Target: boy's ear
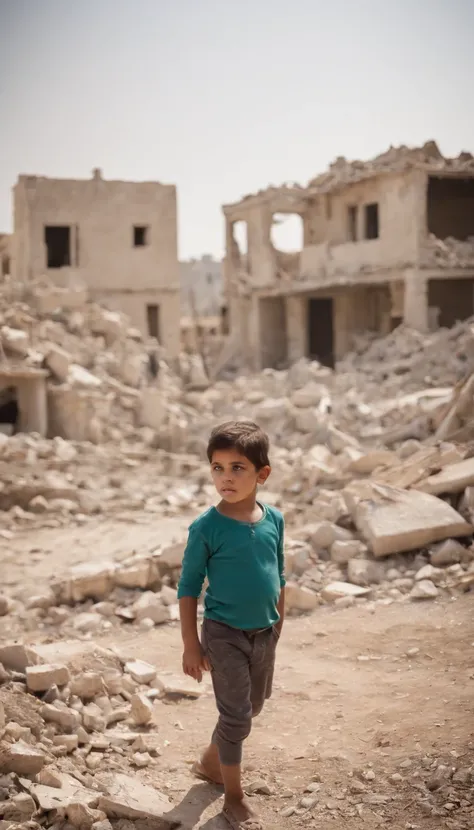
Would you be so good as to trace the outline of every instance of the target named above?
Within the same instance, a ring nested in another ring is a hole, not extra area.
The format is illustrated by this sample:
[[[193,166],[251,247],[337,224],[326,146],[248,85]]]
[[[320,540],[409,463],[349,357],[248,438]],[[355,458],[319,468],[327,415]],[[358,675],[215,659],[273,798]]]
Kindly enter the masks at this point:
[[[258,475],[257,482],[260,484],[264,484],[268,478],[271,472],[271,467],[268,465],[259,470]]]

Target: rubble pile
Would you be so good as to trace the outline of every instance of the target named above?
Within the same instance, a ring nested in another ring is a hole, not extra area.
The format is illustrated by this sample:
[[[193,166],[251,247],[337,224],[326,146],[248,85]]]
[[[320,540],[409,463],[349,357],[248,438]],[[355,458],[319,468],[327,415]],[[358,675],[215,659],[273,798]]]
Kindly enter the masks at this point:
[[[165,703],[185,698],[198,698],[203,692],[170,675],[159,676],[152,665],[138,660],[126,661],[109,649],[68,641],[49,645],[27,647],[9,643],[0,646],[0,821],[3,828],[37,830],[41,827],[111,830],[119,820],[149,820],[160,830],[170,830],[181,823],[173,817],[173,805],[167,796],[130,774],[123,774],[126,767],[137,770],[157,767],[163,747],[157,729],[161,717],[166,718]]]
[[[418,148],[410,148],[404,145],[393,147],[369,161],[356,160],[351,162],[344,157],[338,157],[330,166],[328,171],[319,175],[308,183],[310,192],[327,192],[337,187],[353,183],[385,172],[389,173],[398,172],[414,168],[445,171],[473,173],[474,169],[474,158],[470,152],[461,152],[457,158],[445,158],[441,153],[435,141],[431,140]]]
[[[460,240],[453,237],[447,237],[443,239],[437,238],[434,234],[430,234],[428,240],[422,245],[421,256],[421,261],[424,267],[430,268],[445,267],[461,268],[464,267],[471,267],[474,259],[474,237],[470,236],[465,240]]]

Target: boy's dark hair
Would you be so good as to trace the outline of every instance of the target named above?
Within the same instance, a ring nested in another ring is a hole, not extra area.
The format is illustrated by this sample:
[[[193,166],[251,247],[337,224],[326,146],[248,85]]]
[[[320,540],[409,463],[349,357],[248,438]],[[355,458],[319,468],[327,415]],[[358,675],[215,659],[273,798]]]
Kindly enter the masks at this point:
[[[269,456],[269,438],[259,426],[253,422],[247,421],[229,421],[218,426],[212,430],[207,449],[208,461],[212,462],[214,451],[234,449],[249,460],[258,470],[270,465]]]

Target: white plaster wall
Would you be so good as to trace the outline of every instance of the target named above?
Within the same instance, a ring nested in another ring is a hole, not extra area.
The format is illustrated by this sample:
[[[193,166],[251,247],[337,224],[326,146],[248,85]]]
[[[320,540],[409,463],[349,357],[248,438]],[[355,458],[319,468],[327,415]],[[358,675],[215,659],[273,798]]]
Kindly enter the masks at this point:
[[[219,314],[223,301],[223,269],[222,262],[210,256],[204,256],[200,259],[196,259],[180,262],[181,300],[181,310],[183,314],[189,315],[192,311],[191,291],[194,295],[195,308],[198,314],[204,316],[214,316]]]

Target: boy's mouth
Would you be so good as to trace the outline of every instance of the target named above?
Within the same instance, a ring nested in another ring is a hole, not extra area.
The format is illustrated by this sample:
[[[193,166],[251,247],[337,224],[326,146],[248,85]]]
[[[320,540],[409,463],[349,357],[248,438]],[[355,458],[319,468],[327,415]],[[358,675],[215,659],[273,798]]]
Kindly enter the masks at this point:
[[[233,494],[236,492],[235,489],[229,488],[222,488],[221,491],[222,494]]]

